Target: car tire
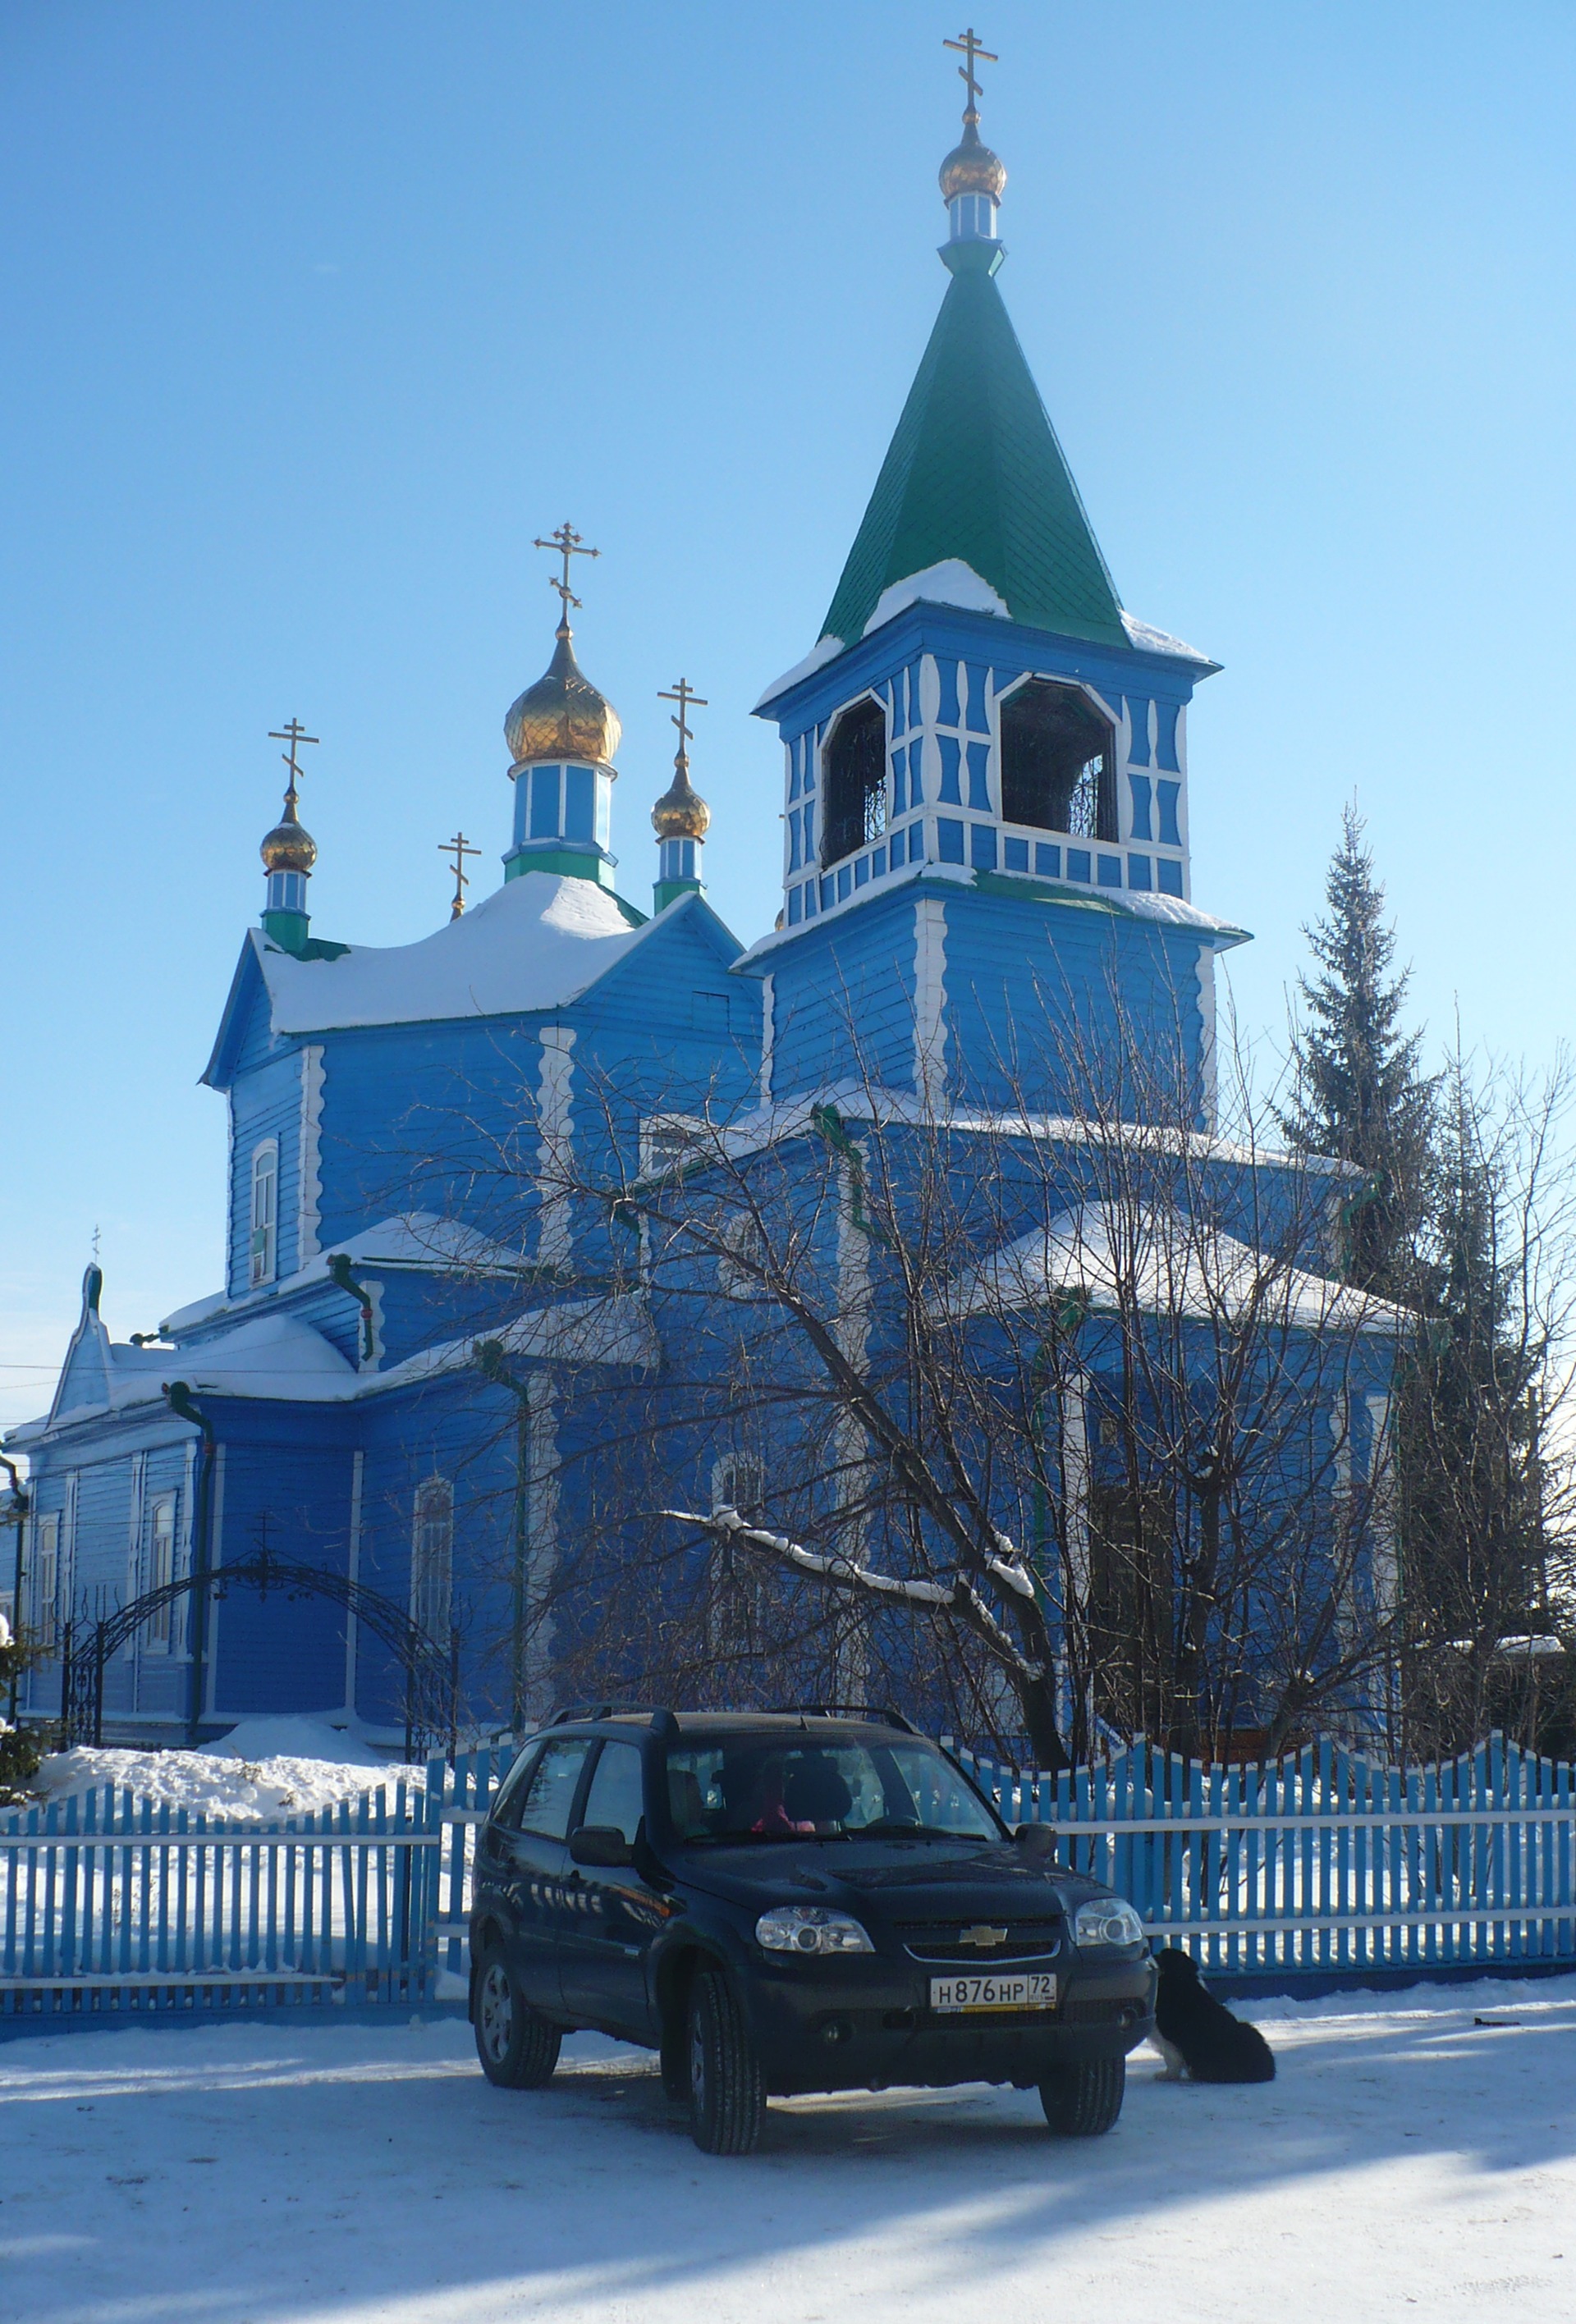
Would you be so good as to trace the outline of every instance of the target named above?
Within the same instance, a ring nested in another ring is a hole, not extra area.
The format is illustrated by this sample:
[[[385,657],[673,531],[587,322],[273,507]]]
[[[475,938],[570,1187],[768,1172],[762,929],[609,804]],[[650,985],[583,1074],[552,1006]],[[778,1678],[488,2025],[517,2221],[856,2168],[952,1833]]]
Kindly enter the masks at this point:
[[[518,2089],[542,2088],[552,2079],[559,2059],[561,2032],[526,2002],[504,1950],[494,1944],[480,1953],[477,1963],[474,2009],[474,2030],[477,2055],[485,2075],[495,2086]]]
[[[1050,2131],[1060,2136],[1086,2137],[1107,2134],[1120,2116],[1125,2093],[1126,2059],[1118,2059],[1071,2063],[1057,2067],[1038,2084],[1042,2105]]]
[[[691,1988],[688,2018],[688,2058],[691,2135],[702,2152],[715,2155],[740,2155],[752,2152],[759,2138],[765,2113],[765,2084],[760,2062],[751,2042],[734,1990],[721,1970],[702,1970],[696,1975]]]

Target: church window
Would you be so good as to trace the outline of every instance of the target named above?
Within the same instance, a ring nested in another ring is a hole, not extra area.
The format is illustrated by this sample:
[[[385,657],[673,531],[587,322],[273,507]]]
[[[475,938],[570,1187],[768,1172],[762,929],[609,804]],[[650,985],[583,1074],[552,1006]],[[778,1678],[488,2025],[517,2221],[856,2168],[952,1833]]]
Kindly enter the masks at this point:
[[[417,1487],[414,1504],[412,1573],[412,1618],[429,1637],[447,1642],[450,1621],[452,1588],[453,1498],[451,1483],[440,1476],[424,1479]]]
[[[885,721],[880,705],[868,697],[840,714],[825,749],[825,803],[822,819],[822,862],[831,865],[884,833],[885,826]]]
[[[58,1512],[40,1517],[36,1521],[32,1598],[32,1628],[37,1644],[46,1649],[56,1646],[59,1628],[60,1534],[60,1520]]]
[[[1163,1734],[1167,1717],[1168,1675],[1173,1654],[1173,1547],[1175,1516],[1173,1498],[1167,1488],[1154,1485],[1136,1492],[1126,1485],[1097,1485],[1090,1498],[1089,1659],[1096,1676],[1096,1709],[1111,1725],[1131,1733]],[[1106,1444],[1108,1426],[1119,1435],[1120,1426],[1106,1420],[1100,1426],[1099,1443]]]
[[[254,1149],[251,1177],[249,1283],[254,1288],[274,1280],[276,1259],[278,1149],[276,1140],[268,1139]]]
[[[673,1114],[648,1116],[641,1124],[640,1170],[643,1178],[657,1177],[680,1167],[690,1157],[700,1154],[706,1145],[709,1125],[696,1117]]]
[[[761,1655],[770,1649],[770,1607],[765,1571],[756,1552],[725,1540],[718,1543],[709,1554],[704,1624],[708,1655],[718,1662],[735,1662]],[[750,1523],[760,1524],[765,1489],[765,1464],[755,1455],[734,1452],[717,1462],[712,1471],[712,1508],[731,1507]]]
[[[147,1579],[150,1591],[164,1589],[174,1580],[177,1502],[173,1492],[158,1497],[153,1504]],[[153,1610],[145,1628],[144,1644],[153,1651],[169,1653],[173,1644],[173,1605],[167,1601]]]
[[[1004,700],[1001,715],[1002,811],[1005,821],[1112,843],[1117,836],[1111,729],[1080,689],[1031,678]]]

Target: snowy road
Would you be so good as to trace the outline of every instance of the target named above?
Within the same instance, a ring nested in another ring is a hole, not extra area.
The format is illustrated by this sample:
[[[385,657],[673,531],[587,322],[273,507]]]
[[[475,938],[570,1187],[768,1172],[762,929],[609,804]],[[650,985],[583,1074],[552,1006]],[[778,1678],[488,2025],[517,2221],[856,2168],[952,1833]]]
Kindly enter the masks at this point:
[[[1281,2053],[1277,2083],[1240,2092],[1163,2084],[1147,2050],[1132,2063],[1126,2112],[1113,2136],[1086,2145],[1052,2143],[1033,2096],[978,2089],[774,2106],[764,2152],[744,2163],[705,2160],[670,2116],[644,2057],[582,2036],[547,2093],[499,2094],[479,2078],[464,2024],[201,2028],[75,2034],[0,2043],[0,2317],[17,2324],[275,2324],[275,2319],[470,2324],[507,2318],[577,2324],[828,2324],[901,2317],[906,2324],[1037,2324],[1073,2315],[1125,2324],[1354,2324],[1409,2315],[1566,2324],[1576,2312],[1576,1979],[1265,2006],[1254,2012]]]

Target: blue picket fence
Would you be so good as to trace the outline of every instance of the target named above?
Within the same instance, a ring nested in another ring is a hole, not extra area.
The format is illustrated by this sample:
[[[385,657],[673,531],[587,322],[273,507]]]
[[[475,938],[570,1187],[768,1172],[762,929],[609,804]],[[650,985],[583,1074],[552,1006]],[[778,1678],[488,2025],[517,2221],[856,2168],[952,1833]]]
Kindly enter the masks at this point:
[[[1261,1766],[1210,1766],[1139,1745],[1103,1764],[1051,1779],[974,1758],[969,1763],[1009,1820],[1053,1825],[1061,1854],[1130,1898],[1154,1941],[1183,1944],[1209,1971],[1245,1979],[1316,1976],[1334,1983],[1409,1971],[1415,1977],[1576,1964],[1576,1767],[1537,1759],[1498,1739],[1450,1764],[1407,1770],[1382,1766],[1327,1743]],[[475,1837],[516,1748],[509,1738],[323,1811],[267,1823],[205,1818],[109,1787],[0,1817],[0,2031],[116,2016],[458,2003],[467,1993],[466,1915]]]
[[[442,1834],[427,1795],[403,1783],[338,1806],[271,1823],[203,1817],[107,1786],[0,1821],[0,2020],[135,2010],[146,2014],[362,2001],[400,2003],[423,1999],[431,1985],[431,1937]]]
[[[1576,1766],[1538,1758],[1498,1737],[1451,1762],[1411,1770],[1378,1765],[1328,1741],[1269,1764],[1227,1766],[1187,1760],[1141,1743],[1105,1763],[1049,1778],[974,1760],[976,1771],[1009,1820],[1054,1825],[1062,1855],[1132,1901],[1154,1942],[1184,1946],[1206,1969],[1239,1978],[1320,1975],[1506,1969],[1559,1963],[1576,1969]]]

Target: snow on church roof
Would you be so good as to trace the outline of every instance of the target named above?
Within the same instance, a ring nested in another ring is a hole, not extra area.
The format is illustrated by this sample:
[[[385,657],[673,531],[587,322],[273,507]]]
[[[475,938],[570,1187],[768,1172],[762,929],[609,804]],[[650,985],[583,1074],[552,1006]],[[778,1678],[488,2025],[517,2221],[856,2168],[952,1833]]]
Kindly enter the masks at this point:
[[[1253,1314],[1265,1331],[1394,1333],[1406,1322],[1404,1310],[1264,1253],[1168,1205],[1136,1205],[1118,1211],[1091,1201],[1052,1219],[968,1269],[946,1298],[957,1316],[1033,1309],[1075,1291],[1086,1295],[1094,1312],[1116,1313],[1131,1305],[1144,1313],[1222,1323]]]
[[[611,892],[588,879],[533,872],[507,882],[459,919],[409,945],[383,947],[354,945],[334,958],[297,959],[253,932],[276,1032],[290,1035],[333,1028],[520,1013],[552,1009],[576,999],[640,942],[644,927],[632,927],[626,908]]]

